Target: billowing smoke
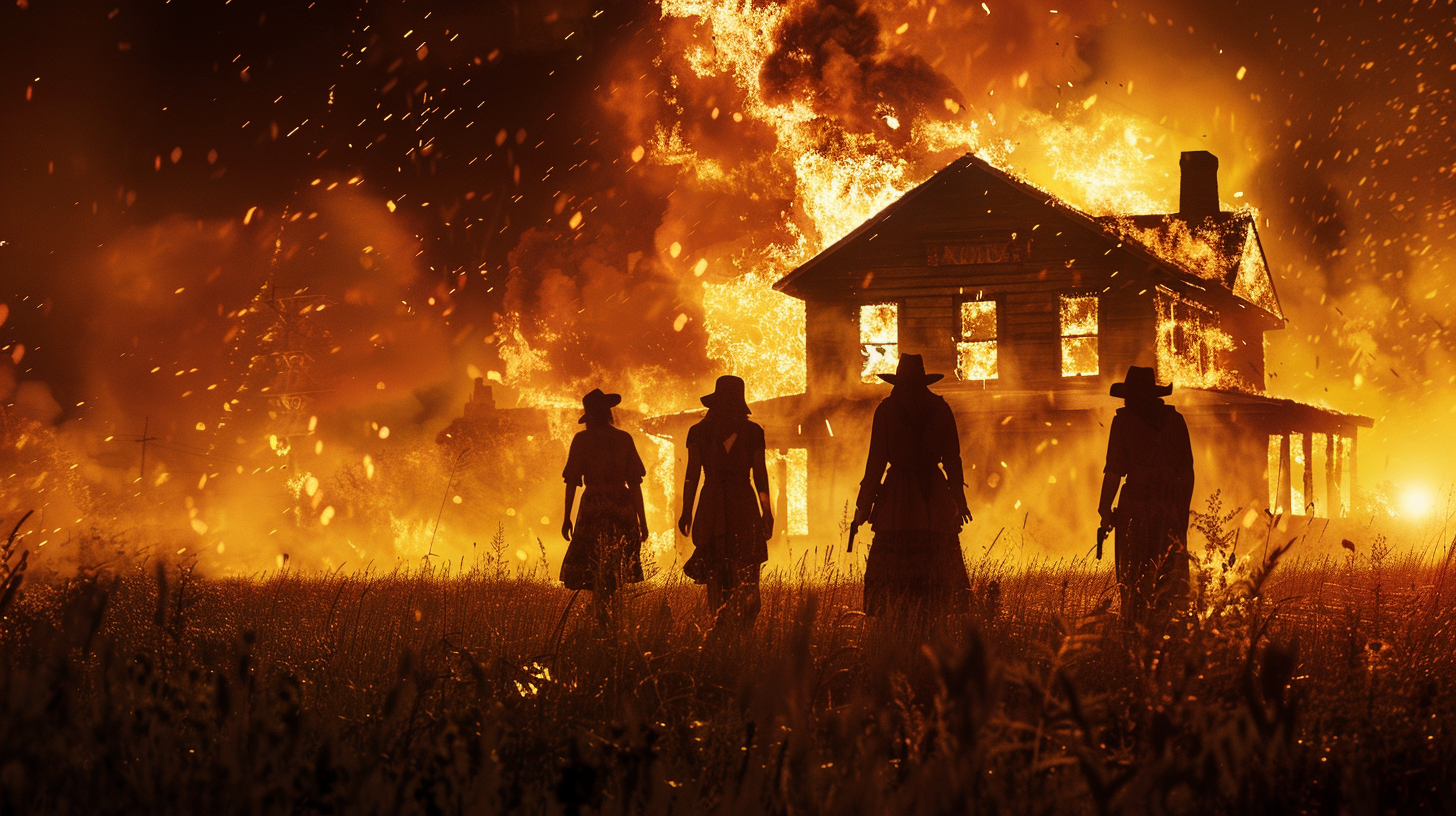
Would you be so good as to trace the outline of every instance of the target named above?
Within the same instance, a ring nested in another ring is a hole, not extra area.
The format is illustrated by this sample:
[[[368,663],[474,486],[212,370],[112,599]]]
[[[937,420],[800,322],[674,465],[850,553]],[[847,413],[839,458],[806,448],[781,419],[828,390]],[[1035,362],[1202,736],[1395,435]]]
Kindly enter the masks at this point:
[[[1440,484],[1446,466],[1423,455],[1450,432],[1440,399],[1456,377],[1446,346],[1456,311],[1442,276],[1452,237],[1451,76],[1435,50],[1447,21],[1433,4],[1395,12],[1360,8],[1259,14],[1168,3],[1075,2],[1054,9],[1018,3],[793,2],[763,5],[677,0],[609,10],[500,4],[463,10],[378,2],[348,13],[296,9],[185,11],[226,34],[219,42],[155,50],[136,31],[167,30],[157,11],[123,3],[113,22],[77,10],[22,16],[30,40],[16,54],[39,79],[5,100],[7,155],[19,157],[0,211],[0,261],[18,284],[6,293],[0,384],[14,483],[5,512],[42,507],[50,541],[126,529],[245,572],[272,566],[282,554],[315,565],[466,554],[502,521],[523,545],[550,527],[550,501],[502,485],[551,480],[575,399],[593,385],[622,392],[636,414],[688,409],[723,371],[744,374],[755,399],[803,389],[802,308],[767,286],[964,150],[978,149],[1093,212],[1174,209],[1179,150],[1208,148],[1220,156],[1223,201],[1256,206],[1291,330],[1270,335],[1270,391],[1374,415],[1361,478]],[[470,392],[473,376],[484,376],[501,408],[539,408],[546,432],[523,454],[494,441],[436,446]],[[1027,526],[1037,495],[1005,497]],[[78,44],[116,38],[127,46],[88,53]],[[195,86],[153,81],[196,76]],[[143,435],[150,464],[139,479]]]
[[[964,105],[959,89],[917,54],[886,48],[878,13],[858,3],[841,1],[794,6],[777,31],[775,47],[760,72],[765,102],[775,105],[806,101],[817,116],[849,132],[894,132],[919,117],[948,118],[948,109]],[[895,127],[887,127],[887,117],[894,117]]]

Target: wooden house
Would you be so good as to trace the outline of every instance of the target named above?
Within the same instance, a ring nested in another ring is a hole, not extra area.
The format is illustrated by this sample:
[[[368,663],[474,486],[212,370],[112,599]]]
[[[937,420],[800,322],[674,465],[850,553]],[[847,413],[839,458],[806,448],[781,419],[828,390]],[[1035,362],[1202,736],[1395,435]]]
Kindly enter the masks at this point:
[[[863,472],[870,416],[890,388],[875,375],[893,370],[901,352],[922,353],[928,370],[947,375],[932,389],[946,398],[958,416],[971,508],[1025,501],[1042,513],[1094,513],[1109,420],[1121,403],[1107,393],[1131,365],[1153,366],[1189,423],[1197,460],[1198,496],[1222,488],[1226,505],[1330,517],[1346,515],[1357,493],[1357,433],[1370,419],[1265,395],[1264,333],[1286,326],[1252,213],[1222,211],[1217,198],[1217,159],[1206,151],[1182,154],[1179,213],[1098,219],[968,153],[776,283],[777,289],[805,302],[807,391],[751,405],[778,463],[781,512],[791,536],[836,531]],[[652,429],[680,440],[691,415],[659,420]]]

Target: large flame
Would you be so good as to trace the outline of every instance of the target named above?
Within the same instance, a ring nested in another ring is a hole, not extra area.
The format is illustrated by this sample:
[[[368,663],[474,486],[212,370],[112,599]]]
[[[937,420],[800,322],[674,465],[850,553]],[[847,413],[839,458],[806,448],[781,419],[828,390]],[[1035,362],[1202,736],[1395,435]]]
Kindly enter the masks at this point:
[[[1286,82],[1361,58],[1267,54],[1268,68],[1231,63],[1214,12],[1159,13],[1092,1],[1053,10],[1020,5],[668,0],[628,28],[652,33],[608,57],[592,125],[570,124],[563,142],[602,144],[583,159],[537,135],[540,118],[559,126],[575,109],[532,110],[527,126],[450,102],[467,70],[488,74],[501,52],[465,42],[422,21],[402,4],[361,19],[345,63],[380,72],[353,77],[367,121],[340,116],[349,76],[288,122],[273,93],[265,121],[238,117],[250,145],[307,145],[288,195],[198,219],[220,188],[202,185],[190,203],[158,204],[171,188],[145,186],[123,172],[115,208],[129,213],[138,199],[160,214],[99,234],[73,301],[98,304],[66,324],[89,327],[80,363],[88,388],[70,401],[26,371],[65,334],[26,336],[51,305],[11,298],[0,309],[6,512],[41,507],[36,523],[50,544],[103,529],[248,574],[281,562],[316,565],[479,555],[506,523],[506,555],[560,548],[557,470],[583,393],[597,385],[623,393],[622,419],[691,408],[716,373],[742,374],[754,401],[805,390],[803,304],[771,290],[775,280],[828,246],[967,150],[1097,217],[1161,257],[1283,318],[1253,225],[1260,226],[1294,330],[1271,335],[1269,390],[1390,416],[1374,440],[1408,453],[1432,449],[1422,428],[1440,427],[1413,398],[1456,381],[1444,346],[1454,318],[1445,286],[1450,200],[1413,194],[1404,178],[1447,178],[1455,167],[1424,122],[1443,90],[1415,33],[1397,53],[1419,90],[1360,127],[1348,127],[1345,82],[1282,102]],[[1231,340],[1215,322],[1171,293],[1158,293],[1159,376],[1186,385],[1256,389],[1221,364]],[[1258,200],[1234,213],[1235,237],[1173,218],[1156,227],[1119,217],[1171,211],[1177,150],[1211,148],[1224,159],[1225,200]],[[965,380],[996,377],[990,304],[962,306],[957,373]],[[1062,373],[1075,377],[1097,371],[1095,299],[1062,308]],[[651,469],[654,548],[671,545],[673,439],[639,442]],[[584,41],[590,14],[523,11],[523,49]],[[143,169],[160,181],[192,165],[214,186],[228,160],[190,147],[161,150]],[[515,419],[451,436],[475,375]],[[900,348],[878,313],[865,337],[867,376],[893,367]],[[88,197],[57,185],[57,206],[105,212],[109,189]],[[502,203],[541,195],[550,205],[528,222]],[[45,160],[47,185],[85,163]],[[21,206],[48,213],[42,193],[29,186]],[[1173,62],[1149,50],[1187,36]],[[260,68],[243,66],[231,81],[259,83]],[[785,479],[799,479],[799,460],[788,452]],[[472,173],[503,167],[497,187]],[[1235,246],[1236,265],[1224,265],[1217,247]],[[1324,441],[1338,458],[1350,442]]]

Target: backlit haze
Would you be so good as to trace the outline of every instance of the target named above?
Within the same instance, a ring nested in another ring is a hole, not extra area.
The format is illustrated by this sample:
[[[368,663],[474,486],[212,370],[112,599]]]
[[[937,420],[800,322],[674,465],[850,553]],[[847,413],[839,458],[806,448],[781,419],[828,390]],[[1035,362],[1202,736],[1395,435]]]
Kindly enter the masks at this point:
[[[479,3],[384,0],[331,4],[208,0],[92,3],[19,0],[0,10],[0,400],[5,404],[5,519],[34,508],[30,541],[57,564],[103,560],[120,546],[197,558],[217,571],[251,574],[283,563],[324,568],[435,558],[468,560],[501,529],[509,558],[538,559],[537,538],[559,556],[559,474],[581,394],[596,386],[624,394],[622,418],[690,409],[721,372],[744,375],[754,400],[803,390],[803,307],[768,286],[955,157],[970,150],[1095,214],[1176,211],[1179,151],[1215,152],[1224,208],[1254,208],[1289,328],[1269,334],[1267,392],[1374,417],[1361,439],[1360,479],[1375,509],[1413,517],[1445,511],[1456,443],[1456,296],[1448,282],[1456,239],[1456,22],[1452,2],[1342,4],[1099,2],[843,2]],[[497,406],[546,409],[542,437],[509,452],[442,451],[435,437],[458,417],[476,376],[488,378]],[[661,484],[648,486],[655,530],[672,518]],[[664,441],[642,438],[638,449],[654,462]],[[145,480],[138,481],[143,430],[149,439]],[[550,490],[519,490],[541,472]]]

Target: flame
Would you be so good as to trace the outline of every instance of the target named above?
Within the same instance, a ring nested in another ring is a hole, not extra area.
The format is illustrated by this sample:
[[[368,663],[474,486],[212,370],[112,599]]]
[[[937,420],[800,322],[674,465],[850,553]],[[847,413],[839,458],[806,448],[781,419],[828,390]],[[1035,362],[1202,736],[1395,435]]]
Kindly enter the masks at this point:
[[[1254,224],[1258,212],[1250,209],[1250,219],[1246,229],[1238,266],[1237,275],[1233,291],[1236,296],[1261,307],[1278,317],[1284,317],[1273,287],[1272,279],[1260,247]]]
[[[1284,476],[1282,455],[1283,435],[1277,434],[1269,436],[1267,452],[1267,476],[1269,492],[1268,506],[1273,513],[1282,514],[1284,510],[1280,488],[1282,479]]]
[[[703,291],[704,326],[708,335],[707,355],[722,362],[729,371],[745,377],[747,399],[754,401],[803,392],[806,386],[806,367],[804,355],[805,307],[803,302],[772,289],[773,273],[751,273],[722,282],[705,284]]]
[[[804,448],[791,448],[784,450],[770,450],[766,458],[771,481],[776,482],[785,511],[785,518],[776,520],[786,534],[792,536],[801,536],[809,534],[808,505],[808,451]]]
[[[962,380],[990,380],[998,378],[997,302],[989,301],[962,301],[960,308],[960,339],[957,343],[957,377]]]
[[[1139,227],[1129,219],[1120,217],[1109,220],[1115,231],[1125,239],[1136,241],[1160,257],[1206,280],[1223,283],[1227,259],[1217,244],[1221,237],[1216,227],[1191,225],[1189,221],[1175,216],[1168,216],[1155,228]]]
[[[1237,389],[1252,390],[1225,365],[1225,353],[1235,348],[1232,338],[1218,326],[1216,315],[1160,286],[1156,291],[1155,306],[1158,317],[1156,347],[1157,370],[1160,381],[1186,387],[1210,389]]]
[[[1061,197],[1092,215],[1121,215],[1166,212],[1166,204],[1148,192],[1146,180],[1154,172],[1151,164],[1157,156],[1145,148],[1162,146],[1163,138],[1155,140],[1146,134],[1143,123],[1128,116],[1097,111],[1072,120],[1059,121],[1043,113],[1028,113],[1023,116],[1021,125],[1035,132],[1041,151],[1039,177],[1047,179],[1046,186]],[[1128,184],[1132,179],[1143,180],[1141,184]]]
[[[674,550],[676,541],[676,517],[673,505],[675,482],[675,462],[676,448],[674,440],[668,437],[648,433],[644,434],[655,451],[655,464],[649,471],[649,482],[643,486],[644,504],[649,526],[649,537],[643,548],[642,558],[644,563],[648,564],[658,561]],[[657,504],[657,491],[651,490],[652,485],[661,489],[662,505]]]
[[[1311,498],[1305,495],[1305,472],[1308,464],[1305,459],[1304,446],[1304,435],[1300,433],[1290,433],[1289,437],[1290,451],[1290,477],[1291,511],[1297,515],[1303,515]]]
[[[898,305],[893,302],[861,305],[859,318],[860,338],[864,360],[861,375],[862,382],[875,383],[880,381],[877,375],[884,373],[893,373],[898,365],[899,356],[898,335]]]
[[[758,5],[737,0],[669,0],[662,4],[663,18],[680,22],[687,32],[680,58],[697,80],[731,78],[739,95],[737,119],[772,130],[773,146],[750,170],[734,170],[693,147],[681,122],[656,125],[653,158],[659,164],[690,166],[703,189],[741,192],[748,185],[744,173],[768,168],[784,175],[794,206],[783,214],[776,239],[735,253],[728,261],[734,269],[751,270],[727,282],[705,284],[703,297],[709,356],[731,372],[745,375],[751,399],[764,399],[804,391],[803,304],[771,291],[772,283],[897,200],[928,174],[906,157],[975,149],[981,144],[978,123],[918,118],[911,120],[909,142],[897,148],[882,133],[852,131],[828,121],[807,97],[770,99],[762,83],[763,68],[778,46],[774,34],[801,3]],[[893,369],[899,357],[895,339],[867,338],[865,377]],[[892,132],[904,129],[906,117],[882,105],[879,115]]]
[[[1098,339],[1098,311],[1099,299],[1095,296],[1082,296],[1078,297],[1060,296],[1060,310],[1062,361],[1062,376],[1096,376],[1099,372]]]

